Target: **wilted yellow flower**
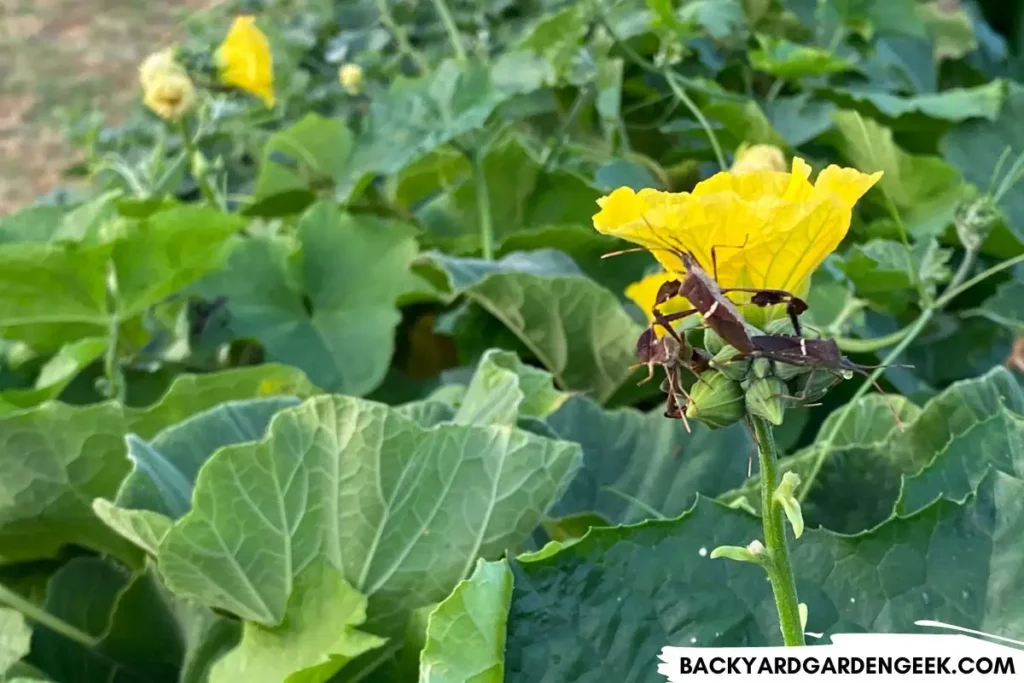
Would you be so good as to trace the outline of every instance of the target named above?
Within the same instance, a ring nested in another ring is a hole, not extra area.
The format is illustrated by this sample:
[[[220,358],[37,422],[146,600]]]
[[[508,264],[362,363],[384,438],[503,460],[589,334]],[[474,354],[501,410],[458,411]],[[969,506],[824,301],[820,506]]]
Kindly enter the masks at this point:
[[[196,100],[196,94],[192,81],[183,69],[176,69],[168,68],[150,72],[145,75],[146,80],[144,84],[144,102],[146,106],[161,118],[172,121],[178,119],[192,108]]]
[[[722,288],[740,287],[785,289],[799,296],[805,295],[811,274],[839,244],[848,231],[855,202],[881,178],[881,172],[868,175],[854,169],[829,166],[811,184],[809,164],[794,157],[791,172],[756,170],[745,172],[721,172],[697,185],[691,193],[669,193],[646,188],[638,193],[625,186],[598,200],[601,209],[593,218],[596,230],[647,247],[670,274],[683,272],[682,263],[673,251],[690,251],[703,268],[713,274],[711,248],[717,247],[717,281]]]
[[[734,173],[742,173],[761,170],[785,172],[786,168],[785,156],[780,148],[766,144],[759,144],[751,146],[741,146],[737,151],[735,160],[730,170]]]
[[[354,96],[359,93],[362,85],[363,71],[359,65],[351,63],[345,63],[339,69],[339,80],[345,91]]]
[[[243,15],[236,18],[223,42],[216,52],[216,59],[220,67],[220,79],[224,84],[237,87],[261,98],[269,108],[276,102],[273,87],[273,64],[269,41],[256,25],[254,16]]]
[[[139,77],[141,86],[145,90],[149,90],[155,82],[158,76],[167,73],[186,74],[185,69],[174,59],[174,48],[168,48],[162,51],[154,53],[148,56],[139,67]]]

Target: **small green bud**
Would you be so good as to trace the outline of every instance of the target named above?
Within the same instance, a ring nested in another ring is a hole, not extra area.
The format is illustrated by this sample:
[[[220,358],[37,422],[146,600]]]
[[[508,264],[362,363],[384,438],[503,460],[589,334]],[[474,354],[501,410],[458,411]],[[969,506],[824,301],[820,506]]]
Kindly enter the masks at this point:
[[[197,151],[193,153],[191,160],[191,167],[193,175],[198,178],[206,175],[210,168],[209,162],[201,152]]]
[[[800,504],[795,493],[800,484],[800,476],[793,472],[788,472],[783,475],[782,480],[772,496],[773,501],[779,503],[783,510],[793,529],[795,538],[799,538],[805,529]]]
[[[765,552],[765,547],[760,541],[754,540],[747,547],[731,546],[719,546],[712,550],[710,554],[710,559],[717,559],[722,558],[731,559],[735,561],[749,562],[762,565]]]
[[[717,355],[726,345],[722,337],[709,327],[704,330],[703,344],[706,351],[713,356]]]
[[[783,396],[787,394],[787,388],[784,382],[776,377],[766,377],[753,380],[747,389],[745,395],[746,409],[750,414],[762,417],[775,425],[782,425],[785,408],[785,402]]]
[[[795,334],[791,320],[787,317],[777,318],[770,321],[766,324],[764,330],[767,335],[791,335]]]
[[[804,603],[798,603],[798,612],[800,620],[801,626],[801,630],[805,630],[806,628],[808,617],[808,606]]]
[[[711,367],[721,372],[734,381],[740,381],[746,378],[749,373],[751,359],[745,359],[734,360],[739,354],[738,350],[733,347],[725,344],[713,357],[710,362]]]
[[[743,392],[738,383],[722,373],[712,370],[701,374],[691,388],[689,401],[686,408],[686,417],[700,421],[712,429],[725,427],[744,418]]]
[[[774,362],[774,376],[784,381],[788,381],[798,376],[809,373],[811,369],[809,366],[778,362]]]
[[[755,378],[761,379],[774,376],[773,363],[769,360],[765,358],[754,358],[752,365],[752,371]]]

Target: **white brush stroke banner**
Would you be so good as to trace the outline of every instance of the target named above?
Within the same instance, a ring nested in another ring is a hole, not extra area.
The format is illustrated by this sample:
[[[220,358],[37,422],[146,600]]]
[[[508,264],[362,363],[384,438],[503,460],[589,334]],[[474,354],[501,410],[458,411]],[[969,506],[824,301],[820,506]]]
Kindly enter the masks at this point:
[[[713,679],[718,681],[745,680],[809,682],[830,678],[845,682],[898,680],[904,682],[944,680],[962,682],[1024,681],[1024,650],[965,635],[943,634],[833,634],[829,644],[801,648],[769,647],[708,648],[666,646],[659,656],[658,672],[674,683]],[[936,622],[922,621],[918,625],[950,629],[1024,646],[1023,642]]]

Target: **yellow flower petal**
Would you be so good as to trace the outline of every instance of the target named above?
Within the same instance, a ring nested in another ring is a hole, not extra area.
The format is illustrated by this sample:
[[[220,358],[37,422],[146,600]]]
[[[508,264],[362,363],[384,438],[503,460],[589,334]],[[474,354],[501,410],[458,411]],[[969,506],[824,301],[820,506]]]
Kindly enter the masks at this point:
[[[351,95],[355,95],[359,93],[361,89],[363,76],[363,70],[358,64],[346,63],[339,68],[339,81],[346,92]]]
[[[647,190],[636,193],[628,188],[620,188],[598,201],[601,210],[593,217],[596,230],[646,247],[669,272],[681,273],[681,262],[671,251],[690,251],[704,269],[713,274],[722,288],[745,287],[785,289],[799,295],[805,294],[811,274],[840,243],[849,229],[854,204],[881,176],[833,166],[823,170],[814,184],[810,183],[810,166],[803,160],[794,157],[790,173],[759,168],[737,172],[722,172],[698,184],[691,193],[670,193]],[[645,280],[634,284],[636,297],[655,295],[658,286]],[[747,300],[745,296],[734,296],[738,303]]]
[[[224,41],[218,49],[215,57],[220,67],[220,79],[224,84],[236,87],[259,97],[263,100],[267,107],[272,107],[275,102],[273,83],[273,67],[272,56],[268,39],[255,24],[255,18],[251,16],[239,16],[234,21]]]

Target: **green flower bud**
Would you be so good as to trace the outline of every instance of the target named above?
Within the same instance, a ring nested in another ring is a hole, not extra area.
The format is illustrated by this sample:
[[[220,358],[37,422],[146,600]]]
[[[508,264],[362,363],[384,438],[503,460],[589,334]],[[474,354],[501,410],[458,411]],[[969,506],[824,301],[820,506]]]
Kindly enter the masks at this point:
[[[740,381],[746,378],[749,373],[750,367],[750,359],[732,360],[739,354],[738,350],[733,347],[725,344],[713,357],[710,362],[711,367],[721,372],[734,381]]]
[[[784,381],[788,381],[798,376],[809,373],[811,369],[809,366],[778,362],[775,362],[773,372],[774,376]]]
[[[800,618],[801,626],[802,630],[806,629],[807,622],[808,618],[808,606],[804,603],[798,603],[798,613]]]
[[[755,378],[761,379],[774,376],[773,362],[765,358],[754,358],[752,365],[752,373]]]
[[[785,383],[776,377],[766,377],[753,380],[745,392],[746,409],[750,414],[762,417],[775,425],[781,425],[785,408],[785,402],[783,396],[788,393]]]
[[[725,342],[719,334],[709,327],[704,330],[703,344],[706,351],[713,356],[717,354],[726,346]]]
[[[748,562],[758,564],[762,564],[765,556],[765,547],[760,541],[754,540],[747,547],[731,546],[720,546],[713,549],[710,554],[710,559],[715,559],[724,558],[736,561]]]
[[[745,414],[742,389],[738,383],[722,373],[713,370],[702,373],[691,388],[689,401],[686,408],[686,417],[700,421],[712,429],[725,427],[743,418]]]
[[[767,335],[794,335],[795,333],[792,323],[788,316],[787,317],[777,318],[770,321],[766,324],[764,330]]]

